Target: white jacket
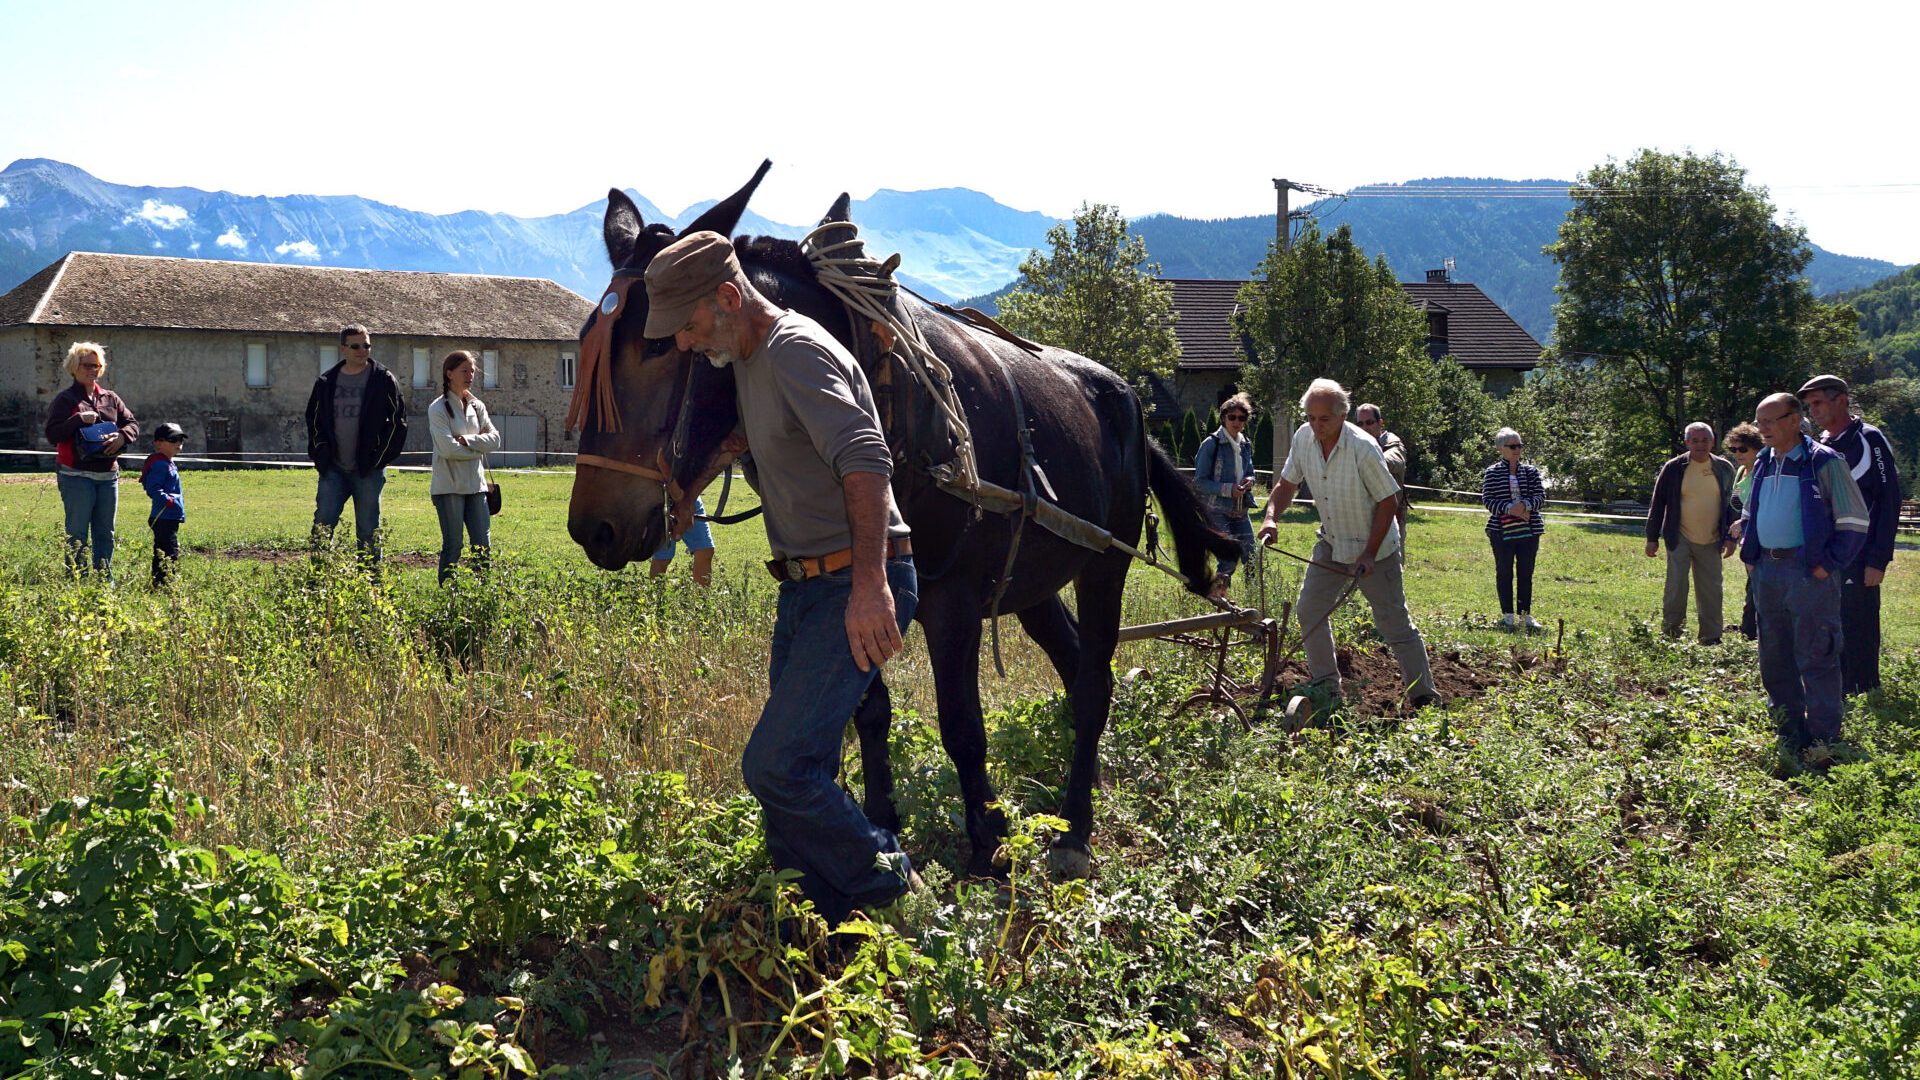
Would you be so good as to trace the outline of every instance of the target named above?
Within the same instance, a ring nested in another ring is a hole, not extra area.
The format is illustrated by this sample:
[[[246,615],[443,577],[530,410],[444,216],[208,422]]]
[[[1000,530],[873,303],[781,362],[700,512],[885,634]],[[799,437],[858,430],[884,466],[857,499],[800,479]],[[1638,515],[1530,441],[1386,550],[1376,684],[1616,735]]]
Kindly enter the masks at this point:
[[[470,495],[484,492],[488,486],[483,462],[486,454],[501,447],[501,433],[492,425],[485,404],[476,396],[471,396],[463,410],[455,399],[450,415],[447,395],[435,400],[427,411],[433,446],[432,476],[429,495],[455,494]],[[464,447],[453,439],[455,435],[465,436],[467,443]]]

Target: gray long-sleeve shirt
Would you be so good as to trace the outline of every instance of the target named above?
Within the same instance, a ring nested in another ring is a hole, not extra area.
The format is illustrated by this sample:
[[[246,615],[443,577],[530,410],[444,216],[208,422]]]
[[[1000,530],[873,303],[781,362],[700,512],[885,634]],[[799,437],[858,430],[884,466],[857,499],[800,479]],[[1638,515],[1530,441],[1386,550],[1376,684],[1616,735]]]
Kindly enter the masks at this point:
[[[737,401],[754,463],[747,477],[763,500],[770,547],[778,558],[817,557],[852,546],[841,481],[849,473],[872,473],[891,477],[892,461],[869,385],[852,356],[817,322],[789,310],[775,321],[763,343],[749,356],[734,362]],[[889,536],[904,537],[910,532],[889,496]]]

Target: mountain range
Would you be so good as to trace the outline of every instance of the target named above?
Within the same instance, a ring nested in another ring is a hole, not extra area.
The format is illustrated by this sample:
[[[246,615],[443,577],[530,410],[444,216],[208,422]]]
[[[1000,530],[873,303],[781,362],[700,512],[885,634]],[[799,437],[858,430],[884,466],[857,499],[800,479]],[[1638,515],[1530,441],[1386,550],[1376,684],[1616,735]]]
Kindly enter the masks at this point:
[[[73,250],[248,260],[276,263],[545,277],[587,296],[598,294],[608,276],[601,233],[604,199],[561,214],[533,217],[471,211],[436,216],[354,196],[250,196],[191,188],[122,185],[103,181],[77,167],[48,159],[21,159],[0,172],[0,293]],[[1329,229],[1347,223],[1365,250],[1384,253],[1402,280],[1417,280],[1448,257],[1456,260],[1455,280],[1474,281],[1542,341],[1550,334],[1555,265],[1539,249],[1554,239],[1567,199],[1496,197],[1502,185],[1546,183],[1446,178],[1368,189],[1366,194],[1311,203],[1305,210]],[[989,297],[1016,277],[1019,263],[1058,220],[1037,212],[1015,210],[968,188],[908,192],[883,189],[851,206],[870,251],[902,254],[901,278],[930,298]],[[1263,259],[1274,236],[1272,216],[1201,220],[1156,213],[1133,222],[1166,277],[1244,279]],[[1893,263],[1830,253],[1817,247],[1807,275],[1821,295],[1867,286],[1902,269]],[[748,211],[737,231],[798,239],[810,227],[773,222]],[[638,192],[628,191],[647,219],[681,227],[712,203],[706,201],[669,216]],[[1469,186],[1478,197],[1436,197],[1438,188]]]

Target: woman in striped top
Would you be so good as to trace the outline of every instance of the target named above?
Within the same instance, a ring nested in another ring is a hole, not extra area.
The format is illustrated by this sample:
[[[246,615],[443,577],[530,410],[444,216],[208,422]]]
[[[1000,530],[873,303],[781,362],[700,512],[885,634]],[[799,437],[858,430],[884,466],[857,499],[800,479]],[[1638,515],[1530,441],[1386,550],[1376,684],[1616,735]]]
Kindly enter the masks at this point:
[[[1490,514],[1486,528],[1496,561],[1497,589],[1502,611],[1501,627],[1535,632],[1544,628],[1530,613],[1534,564],[1543,527],[1539,514],[1545,493],[1538,469],[1521,461],[1524,444],[1519,434],[1511,428],[1501,428],[1494,438],[1501,457],[1484,471],[1482,479],[1482,499]],[[1518,580],[1517,616],[1515,590],[1516,576]]]

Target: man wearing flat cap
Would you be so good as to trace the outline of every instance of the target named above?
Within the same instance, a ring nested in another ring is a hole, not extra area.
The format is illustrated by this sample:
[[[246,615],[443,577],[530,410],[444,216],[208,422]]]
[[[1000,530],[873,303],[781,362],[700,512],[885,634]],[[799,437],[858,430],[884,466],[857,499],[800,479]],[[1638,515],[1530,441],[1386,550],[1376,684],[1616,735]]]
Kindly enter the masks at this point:
[[[1889,443],[1879,429],[1852,415],[1848,383],[1836,375],[1818,375],[1802,386],[1798,395],[1806,405],[1811,420],[1822,430],[1820,441],[1843,456],[1866,501],[1870,523],[1865,545],[1843,572],[1841,591],[1841,619],[1845,646],[1842,658],[1843,692],[1849,695],[1862,694],[1880,686],[1880,586],[1893,557],[1900,502],[1899,480]]]
[[[714,232],[696,232],[660,251],[645,271],[649,311],[644,333],[733,368],[739,412],[754,461],[746,477],[762,498],[773,573],[780,582],[770,661],[770,694],[742,758],[745,784],[761,804],[768,851],[777,867],[799,871],[801,889],[831,926],[858,907],[885,905],[905,892],[914,875],[893,834],[872,824],[836,781],[844,730],[882,664],[898,652],[918,599],[909,536],[890,489],[892,459],[868,383],[852,357],[819,323],[769,302],[744,276],[730,242]]]

